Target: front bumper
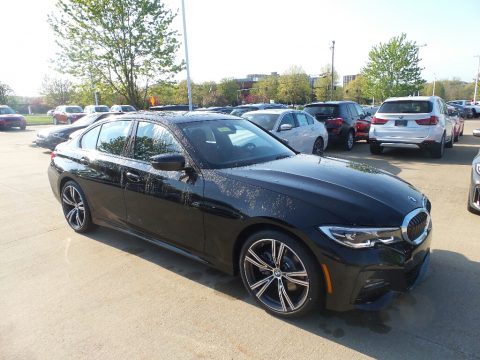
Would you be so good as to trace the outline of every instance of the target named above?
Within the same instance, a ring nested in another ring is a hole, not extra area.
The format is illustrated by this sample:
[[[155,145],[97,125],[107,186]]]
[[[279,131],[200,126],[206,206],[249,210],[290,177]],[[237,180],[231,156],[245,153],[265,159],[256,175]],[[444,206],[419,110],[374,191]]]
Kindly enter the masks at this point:
[[[20,120],[0,120],[0,127],[7,128],[17,127],[22,128],[26,127],[26,121],[24,120],[18,119]]]
[[[317,256],[321,264],[327,267],[331,284],[331,291],[326,291],[325,308],[336,311],[346,311],[355,309],[372,310],[379,310],[389,304],[400,293],[409,291],[423,279],[429,264],[432,229],[427,237],[417,246],[404,242],[388,245],[380,245],[367,249],[352,249],[337,245],[332,246],[331,240],[325,238],[315,239],[323,243],[327,242],[330,250],[323,249]],[[324,273],[325,278],[325,269],[322,265]]]

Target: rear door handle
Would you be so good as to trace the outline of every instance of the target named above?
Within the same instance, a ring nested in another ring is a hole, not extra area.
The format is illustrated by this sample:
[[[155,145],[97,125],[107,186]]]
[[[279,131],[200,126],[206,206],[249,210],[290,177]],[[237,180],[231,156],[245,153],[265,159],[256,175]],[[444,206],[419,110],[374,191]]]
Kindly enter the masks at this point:
[[[133,173],[129,171],[127,171],[126,174],[127,179],[133,182],[139,182],[140,180],[140,176],[137,174]]]

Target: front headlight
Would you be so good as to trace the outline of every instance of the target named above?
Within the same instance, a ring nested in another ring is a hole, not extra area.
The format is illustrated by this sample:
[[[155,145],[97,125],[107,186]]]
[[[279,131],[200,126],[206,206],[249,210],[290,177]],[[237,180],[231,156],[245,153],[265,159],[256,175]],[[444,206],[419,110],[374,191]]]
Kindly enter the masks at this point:
[[[329,226],[320,226],[319,229],[332,240],[344,246],[352,248],[366,248],[373,247],[377,243],[389,244],[402,241],[401,231],[400,228],[371,228],[351,227]]]

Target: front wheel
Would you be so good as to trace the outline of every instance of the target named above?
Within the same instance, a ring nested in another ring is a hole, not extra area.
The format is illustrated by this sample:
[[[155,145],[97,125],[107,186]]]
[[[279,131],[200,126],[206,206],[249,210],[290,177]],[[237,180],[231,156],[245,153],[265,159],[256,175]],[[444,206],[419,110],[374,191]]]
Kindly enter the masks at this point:
[[[247,290],[265,310],[275,315],[283,317],[297,317],[305,314],[312,310],[316,305],[321,293],[321,272],[314,258],[303,245],[284,233],[266,230],[257,233],[249,237],[242,248],[239,263],[240,271],[243,283]]]
[[[322,156],[324,151],[324,143],[323,138],[319,137],[315,140],[314,146],[313,144],[312,154],[320,156]]]
[[[64,215],[68,223],[73,230],[80,233],[88,232],[92,227],[91,215],[85,195],[79,185],[73,181],[68,181],[64,186],[61,192],[61,201]]]

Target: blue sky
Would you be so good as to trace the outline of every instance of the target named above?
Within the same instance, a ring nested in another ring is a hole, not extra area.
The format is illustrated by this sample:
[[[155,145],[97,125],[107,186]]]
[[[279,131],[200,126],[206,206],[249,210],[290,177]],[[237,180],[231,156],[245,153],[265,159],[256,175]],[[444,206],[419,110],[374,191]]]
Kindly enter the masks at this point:
[[[456,1],[384,1],[376,0],[356,1],[348,0],[322,1],[300,0],[291,1],[255,0],[232,1],[222,0],[185,0],[186,10],[191,76],[194,82],[215,81],[228,77],[243,77],[250,73],[283,72],[293,65],[301,66],[308,73],[313,75],[321,72],[321,68],[331,61],[330,44],[335,39],[335,67],[341,76],[358,73],[368,60],[368,53],[373,46],[381,42],[387,42],[391,37],[406,33],[409,40],[416,41],[418,45],[428,44],[420,49],[424,78],[428,81],[457,77],[466,81],[473,81],[479,60],[473,57],[480,53],[480,1],[468,0]],[[50,60],[55,58],[56,47],[53,36],[46,21],[46,15],[53,11],[55,0],[4,0],[1,6],[0,34],[2,34],[2,50],[0,54],[0,82],[9,84],[17,95],[37,95],[44,75],[56,75]],[[173,9],[181,9],[181,0],[165,0],[166,4]],[[181,13],[173,25],[182,33]],[[186,78],[186,73],[178,74],[177,79]],[[183,59],[183,45],[178,56]]]

